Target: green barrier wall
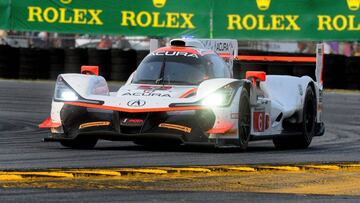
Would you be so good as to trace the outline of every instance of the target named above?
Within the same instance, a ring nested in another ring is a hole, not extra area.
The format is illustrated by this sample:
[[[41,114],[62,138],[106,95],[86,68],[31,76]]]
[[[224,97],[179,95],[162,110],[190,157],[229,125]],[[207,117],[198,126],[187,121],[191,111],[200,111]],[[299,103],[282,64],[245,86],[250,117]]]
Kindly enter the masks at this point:
[[[214,10],[214,30],[213,34],[218,38],[226,37],[227,38],[246,39],[293,40],[358,40],[360,37],[360,0],[266,0],[223,0],[219,1],[215,1]]]
[[[82,0],[0,0],[0,28],[10,30],[45,31],[71,33],[107,34],[168,37],[174,37],[189,36],[201,38],[226,38],[260,40],[360,40],[360,0],[231,0],[92,0],[88,1]]]
[[[10,15],[10,24],[5,22],[0,23],[1,27],[13,30],[33,30],[72,33],[118,34],[130,36],[132,35],[143,36],[208,36],[210,28],[209,17],[210,5],[207,0],[186,0],[186,2],[179,0],[95,0],[88,1],[80,0],[11,0],[11,12],[6,6],[7,0],[0,0],[1,10],[0,15]]]

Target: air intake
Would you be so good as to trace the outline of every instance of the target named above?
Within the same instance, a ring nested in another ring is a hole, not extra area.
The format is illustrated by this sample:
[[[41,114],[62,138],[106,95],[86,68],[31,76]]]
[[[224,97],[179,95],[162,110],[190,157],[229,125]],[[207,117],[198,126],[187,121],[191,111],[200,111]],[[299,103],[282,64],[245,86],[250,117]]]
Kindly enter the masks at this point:
[[[174,39],[170,41],[170,45],[172,46],[185,47],[192,47],[197,48],[204,49],[204,45],[198,40],[194,39]]]
[[[172,40],[171,42],[171,46],[185,47],[186,46],[186,42],[182,40]]]

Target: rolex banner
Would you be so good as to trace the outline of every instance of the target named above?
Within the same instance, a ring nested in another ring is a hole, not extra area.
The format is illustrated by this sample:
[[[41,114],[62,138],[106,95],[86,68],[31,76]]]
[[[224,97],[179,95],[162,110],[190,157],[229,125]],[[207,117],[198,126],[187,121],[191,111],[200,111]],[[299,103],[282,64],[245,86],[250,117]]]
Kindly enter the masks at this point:
[[[360,40],[360,0],[265,0],[224,0],[218,1],[214,0],[214,8],[222,8],[214,10],[214,32],[214,36],[218,38],[255,39],[288,40]]]
[[[360,40],[360,0],[230,0],[0,0],[0,29],[32,31],[45,31],[71,33],[108,34],[146,36],[172,37],[227,38],[250,40]]]
[[[198,36],[205,37],[209,36],[210,24],[209,11],[211,10],[208,0],[104,0],[0,0],[0,27],[13,30],[44,31],[71,33],[112,34],[126,35],[149,36],[169,36],[173,37],[188,36]],[[6,4],[10,4],[11,9],[6,11]]]

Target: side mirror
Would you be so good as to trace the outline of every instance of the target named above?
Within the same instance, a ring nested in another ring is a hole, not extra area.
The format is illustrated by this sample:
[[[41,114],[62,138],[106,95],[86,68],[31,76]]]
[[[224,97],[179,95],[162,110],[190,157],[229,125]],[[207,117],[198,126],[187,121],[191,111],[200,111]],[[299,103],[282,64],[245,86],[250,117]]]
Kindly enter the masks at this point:
[[[247,71],[246,74],[246,79],[247,79],[251,80],[254,86],[258,86],[259,81],[266,81],[266,73],[262,71]]]

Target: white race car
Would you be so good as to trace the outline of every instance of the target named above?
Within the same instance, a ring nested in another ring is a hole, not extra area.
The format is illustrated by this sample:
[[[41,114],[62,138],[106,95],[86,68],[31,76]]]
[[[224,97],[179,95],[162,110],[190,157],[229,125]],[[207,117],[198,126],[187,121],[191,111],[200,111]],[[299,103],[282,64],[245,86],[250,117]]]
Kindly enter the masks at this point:
[[[98,67],[82,67],[82,74],[62,74],[58,76],[52,103],[51,116],[38,127],[51,129],[51,134],[44,141],[58,141],[64,146],[72,148],[93,148],[99,139],[118,141],[133,141],[137,144],[146,145],[158,145],[204,143],[220,147],[236,146],[243,150],[247,148],[249,141],[255,140],[272,139],[274,144],[278,148],[308,148],[314,136],[320,136],[324,134],[324,125],[322,121],[322,83],[321,79],[322,69],[323,50],[322,45],[318,45],[316,68],[316,81],[307,76],[300,77],[273,75],[268,75],[264,72],[250,71],[246,73],[246,78],[241,80],[232,78],[232,61],[237,55],[237,44],[236,40],[177,39],[171,41],[170,46],[155,49],[146,57],[124,85],[116,92],[110,92],[107,83],[103,77],[98,76]]]

